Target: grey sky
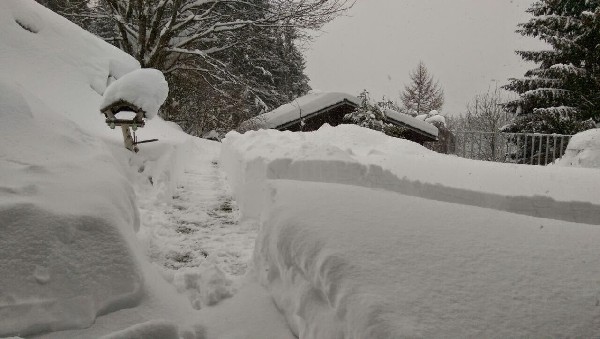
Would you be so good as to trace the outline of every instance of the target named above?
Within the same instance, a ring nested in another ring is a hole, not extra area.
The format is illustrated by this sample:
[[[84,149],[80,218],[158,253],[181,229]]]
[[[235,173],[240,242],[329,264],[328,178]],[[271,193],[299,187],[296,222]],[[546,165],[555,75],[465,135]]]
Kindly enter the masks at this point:
[[[444,88],[446,101],[442,111],[448,114],[463,113],[465,105],[476,94],[507,82],[507,78],[522,76],[525,70],[533,66],[525,63],[513,52],[518,49],[539,49],[544,46],[537,40],[522,37],[515,32],[517,23],[525,21],[530,17],[524,12],[534,0],[358,0],[348,17],[340,17],[324,28],[326,32],[314,41],[307,52],[307,71],[314,89],[326,91],[342,91],[357,95],[365,87],[377,99],[384,95],[399,101],[399,93],[409,81],[408,73],[422,60]]]

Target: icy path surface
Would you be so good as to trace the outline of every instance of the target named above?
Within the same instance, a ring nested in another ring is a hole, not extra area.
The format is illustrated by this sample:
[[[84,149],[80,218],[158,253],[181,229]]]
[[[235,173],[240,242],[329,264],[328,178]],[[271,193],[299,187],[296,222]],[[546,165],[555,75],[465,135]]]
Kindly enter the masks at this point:
[[[226,181],[213,154],[210,155],[202,155],[185,170],[172,200],[165,202],[147,201],[142,195],[140,207],[142,223],[142,232],[146,234],[148,242],[148,253],[152,261],[160,264],[165,268],[171,270],[204,266],[208,263],[214,264],[229,277],[238,277],[246,274],[248,262],[250,261],[256,235],[255,224],[237,224],[237,209],[231,197]]]

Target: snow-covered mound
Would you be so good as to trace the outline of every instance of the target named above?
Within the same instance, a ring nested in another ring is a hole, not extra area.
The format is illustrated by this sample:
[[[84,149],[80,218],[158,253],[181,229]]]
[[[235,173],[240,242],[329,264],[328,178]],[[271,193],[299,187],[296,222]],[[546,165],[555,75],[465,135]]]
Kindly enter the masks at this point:
[[[564,156],[556,162],[560,166],[580,167],[593,168],[600,168],[600,128],[592,129],[577,134],[572,137],[569,142]]]
[[[243,216],[262,221],[255,251],[254,262],[261,281],[268,288],[296,335],[303,338],[491,337],[568,336],[591,336],[599,326],[597,282],[600,278],[599,263],[595,244],[600,238],[597,226],[578,223],[600,224],[597,173],[591,170],[486,163],[437,154],[416,144],[352,125],[343,125],[306,133],[255,131],[242,135],[232,132],[224,140],[222,159]]]
[[[595,226],[530,217],[468,206],[439,202],[355,186],[280,180],[273,180],[269,184],[271,206],[266,209],[255,252],[255,264],[263,283],[268,286],[277,304],[284,312],[294,332],[302,338],[329,338],[480,337],[589,337],[595,335],[600,325],[597,282],[600,277],[597,243],[600,239],[600,230]]]
[[[139,163],[146,174],[154,175],[158,186],[176,185],[175,168],[178,163],[166,154],[188,137],[157,118],[141,132],[168,138],[172,142],[149,146],[135,160],[121,145],[121,132],[108,129],[98,108],[107,84],[140,67],[136,60],[31,0],[2,0],[0,6],[0,143],[0,336],[13,335],[27,336],[42,332],[89,327],[96,321],[98,316],[140,304],[154,303],[168,308],[179,300],[174,289],[172,294],[146,267],[135,234],[140,225],[133,178],[138,171],[134,166]],[[141,321],[149,319],[136,315],[132,318],[121,315],[122,323]],[[183,304],[182,313],[191,310],[188,304]],[[171,312],[173,318],[182,316],[176,312]],[[146,308],[145,317],[153,316]]]
[[[151,119],[156,116],[160,107],[167,99],[169,88],[164,76],[161,71],[154,69],[140,69],[131,72],[111,83],[106,89],[103,95],[103,100],[100,106],[100,111],[112,104],[121,100],[128,102],[143,110],[146,114],[146,119]]]
[[[349,184],[389,190],[408,195],[443,201],[496,209],[521,214],[571,221],[600,224],[600,197],[597,193],[597,172],[592,170],[524,166],[477,161],[438,154],[410,141],[389,137],[375,131],[369,131],[354,125],[342,125],[335,127],[325,126],[316,132],[302,133],[281,132],[265,130],[248,132],[242,135],[232,132],[223,141],[223,165],[234,170],[228,174],[239,205],[247,214],[258,210],[252,207],[262,202],[247,193],[262,188],[266,179],[284,179]]]
[[[57,114],[50,114],[50,109],[30,93],[27,100],[21,93],[27,93],[26,89],[0,81],[0,133],[3,141],[0,145],[0,229],[0,256],[3,260],[0,271],[0,335],[17,334],[26,335],[41,331],[52,331],[73,327],[86,327],[91,325],[97,315],[135,305],[141,297],[142,278],[124,234],[132,235],[139,222],[132,189],[104,145],[83,133],[80,129]]]

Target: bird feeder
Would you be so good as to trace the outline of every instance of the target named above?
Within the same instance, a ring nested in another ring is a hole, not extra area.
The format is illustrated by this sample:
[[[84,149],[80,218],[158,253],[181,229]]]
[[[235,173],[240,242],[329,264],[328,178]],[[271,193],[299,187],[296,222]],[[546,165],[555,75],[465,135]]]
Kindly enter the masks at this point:
[[[145,126],[146,112],[142,109],[131,103],[124,100],[120,99],[101,109],[101,111],[105,116],[107,125],[112,129],[114,129],[118,126],[120,126],[122,131],[125,148],[136,153],[139,151],[138,144],[158,141],[158,139],[153,139],[138,141],[135,133],[137,129]],[[125,117],[117,117],[118,114]]]

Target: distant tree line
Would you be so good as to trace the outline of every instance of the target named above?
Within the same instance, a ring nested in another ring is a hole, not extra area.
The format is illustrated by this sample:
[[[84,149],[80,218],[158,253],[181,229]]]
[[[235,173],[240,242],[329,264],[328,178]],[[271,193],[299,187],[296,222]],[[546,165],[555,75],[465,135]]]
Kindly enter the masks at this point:
[[[137,59],[143,67],[152,67],[164,72],[170,85],[170,96],[161,113],[164,119],[175,121],[188,133],[199,136],[213,129],[221,133],[236,128],[241,121],[279,106],[307,93],[310,89],[305,71],[305,61],[299,46],[308,39],[307,30],[317,30],[352,6],[353,0],[178,0],[36,0],[44,5],[123,50]]]

